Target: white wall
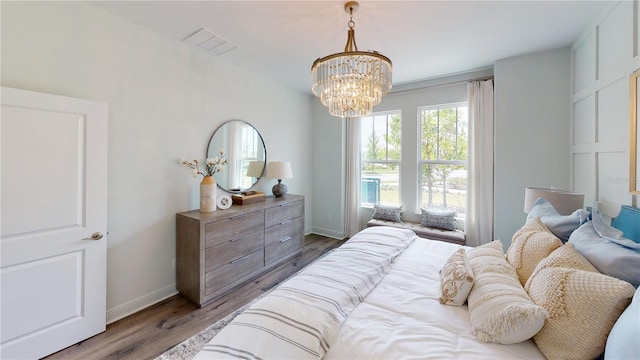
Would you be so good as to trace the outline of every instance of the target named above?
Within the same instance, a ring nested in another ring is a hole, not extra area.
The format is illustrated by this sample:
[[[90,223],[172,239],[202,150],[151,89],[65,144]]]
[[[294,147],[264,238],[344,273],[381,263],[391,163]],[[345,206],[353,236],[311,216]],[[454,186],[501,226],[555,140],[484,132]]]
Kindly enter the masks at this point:
[[[344,238],[345,214],[344,200],[345,196],[345,181],[344,177],[345,155],[345,120],[330,115],[327,108],[323,106],[318,98],[314,98],[313,105],[313,123],[312,127],[313,137],[312,149],[313,157],[313,205],[312,232],[339,239]]]
[[[628,192],[629,174],[629,124],[630,118],[629,75],[640,66],[640,59],[638,53],[640,42],[637,25],[638,21],[638,2],[624,1],[609,5],[583,33],[571,48],[572,62],[572,79],[570,91],[571,127],[571,158],[573,186],[575,190],[585,193],[585,205],[596,207],[599,201],[616,206],[633,203],[633,196]]]
[[[495,157],[494,184],[495,193],[494,204],[494,238],[502,241],[506,251],[510,244],[514,232],[524,224],[527,215],[523,212],[524,194],[526,186],[547,187],[555,186],[560,189],[570,189],[569,152],[569,98],[568,94],[570,61],[569,48],[539,53],[526,55],[497,61],[494,68],[495,80]]]
[[[171,268],[175,253],[175,213],[198,208],[198,179],[193,179],[186,169],[176,164],[179,157],[202,159],[211,133],[221,123],[230,119],[241,119],[252,123],[264,136],[269,160],[287,160],[292,162],[294,178],[286,180],[290,192],[307,196],[305,225],[310,231],[311,219],[312,160],[311,155],[311,96],[280,85],[124,20],[90,4],[81,2],[3,2],[1,18],[1,82],[4,86],[106,102],[109,108],[108,191],[108,257],[107,320],[111,321],[147,306],[175,293],[175,270]],[[260,188],[268,192],[275,181],[261,181]]]
[[[495,237],[500,238],[507,248],[514,231],[520,227],[526,217],[522,210],[524,186],[554,186],[585,193],[585,206],[634,204],[633,196],[628,192],[629,168],[629,75],[640,66],[640,36],[638,32],[638,1],[622,1],[609,4],[570,48],[498,61],[495,65],[496,93],[496,108]]]

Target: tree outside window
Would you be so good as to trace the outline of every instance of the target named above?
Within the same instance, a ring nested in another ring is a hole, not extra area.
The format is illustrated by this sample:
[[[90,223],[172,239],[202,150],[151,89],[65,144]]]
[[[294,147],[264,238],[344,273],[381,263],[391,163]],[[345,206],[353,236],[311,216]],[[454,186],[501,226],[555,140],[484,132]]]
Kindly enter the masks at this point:
[[[418,112],[420,121],[420,144],[419,203],[423,208],[436,207],[455,209],[459,217],[463,217],[466,212],[467,185],[468,123],[468,112],[466,103],[424,107],[420,107]]]

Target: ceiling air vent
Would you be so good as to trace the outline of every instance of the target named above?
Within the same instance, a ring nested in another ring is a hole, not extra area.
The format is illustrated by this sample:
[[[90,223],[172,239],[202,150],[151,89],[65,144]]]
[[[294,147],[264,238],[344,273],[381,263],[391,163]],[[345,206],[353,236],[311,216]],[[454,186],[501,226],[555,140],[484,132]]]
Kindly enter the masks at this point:
[[[182,40],[182,41],[205,51],[210,54],[219,56],[238,47],[234,44],[227,41],[221,37],[203,28],[200,29]]]

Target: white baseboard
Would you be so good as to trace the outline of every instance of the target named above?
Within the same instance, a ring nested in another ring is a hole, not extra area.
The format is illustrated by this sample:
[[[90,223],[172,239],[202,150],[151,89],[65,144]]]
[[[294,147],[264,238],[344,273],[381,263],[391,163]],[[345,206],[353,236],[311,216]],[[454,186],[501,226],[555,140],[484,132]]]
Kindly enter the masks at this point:
[[[343,232],[338,232],[334,230],[327,229],[315,227],[313,227],[311,231],[311,233],[312,233],[332,238],[340,240],[344,239],[345,237]]]
[[[106,317],[106,323],[109,324],[114,322],[139,311],[177,294],[176,284],[172,284],[162,289],[157,290],[148,294],[123,304],[107,310]]]
[[[172,284],[162,289],[157,290],[148,294],[123,304],[107,310],[106,317],[107,325],[128,316],[148,307],[177,294],[176,284]],[[344,239],[343,234],[326,229],[318,228],[312,228],[310,232],[305,231],[305,234],[313,233],[324,236],[340,240]]]

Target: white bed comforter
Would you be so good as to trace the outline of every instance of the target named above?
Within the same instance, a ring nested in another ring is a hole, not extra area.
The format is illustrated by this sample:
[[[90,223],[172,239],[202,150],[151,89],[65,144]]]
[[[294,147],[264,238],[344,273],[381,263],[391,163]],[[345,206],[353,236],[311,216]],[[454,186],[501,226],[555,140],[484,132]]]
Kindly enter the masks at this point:
[[[259,359],[319,359],[323,357],[334,341],[341,325],[345,322],[351,313],[369,294],[387,274],[395,258],[405,250],[417,237],[411,230],[395,231],[389,228],[372,228],[363,234],[357,235],[327,256],[318,260],[284,283],[239,315],[205,346],[195,359],[228,358]]]
[[[253,305],[252,309],[240,315],[224,329],[197,355],[196,359],[230,358],[297,359],[545,359],[532,340],[514,345],[487,344],[477,341],[471,333],[467,306],[460,307],[441,305],[438,300],[440,293],[439,271],[448,258],[459,246],[447,243],[406,236],[406,230],[376,227],[366,229],[329,255],[286,282],[270,294]],[[356,269],[370,251],[367,242],[373,242],[373,248],[380,247],[380,240],[395,245],[391,246],[389,267],[376,265],[376,272],[382,276],[372,288],[371,281],[361,281],[357,291],[344,291],[344,285],[333,289],[317,283],[327,272],[336,274],[330,282],[348,282],[347,278],[356,275]],[[343,305],[325,307],[323,311],[310,310],[309,304],[298,308],[300,291],[308,291],[323,295],[327,305],[336,300]],[[349,252],[338,251],[344,248],[353,254],[345,256],[358,259],[355,264],[348,265],[353,271],[344,271],[343,257]],[[284,317],[259,314],[265,306],[276,308]],[[319,344],[311,349],[302,349],[284,338],[305,344]],[[236,324],[232,326],[236,322],[257,322],[259,329]],[[288,299],[286,292],[299,287],[293,300]],[[401,254],[392,255],[398,248],[407,247]]]
[[[532,340],[512,345],[490,344],[480,342],[471,334],[468,310],[466,305],[459,307],[439,304],[440,288],[439,271],[449,257],[460,245],[418,238],[406,251],[397,258],[392,268],[381,282],[351,314],[349,318],[343,325],[333,345],[326,355],[325,359],[520,359],[545,359]]]

